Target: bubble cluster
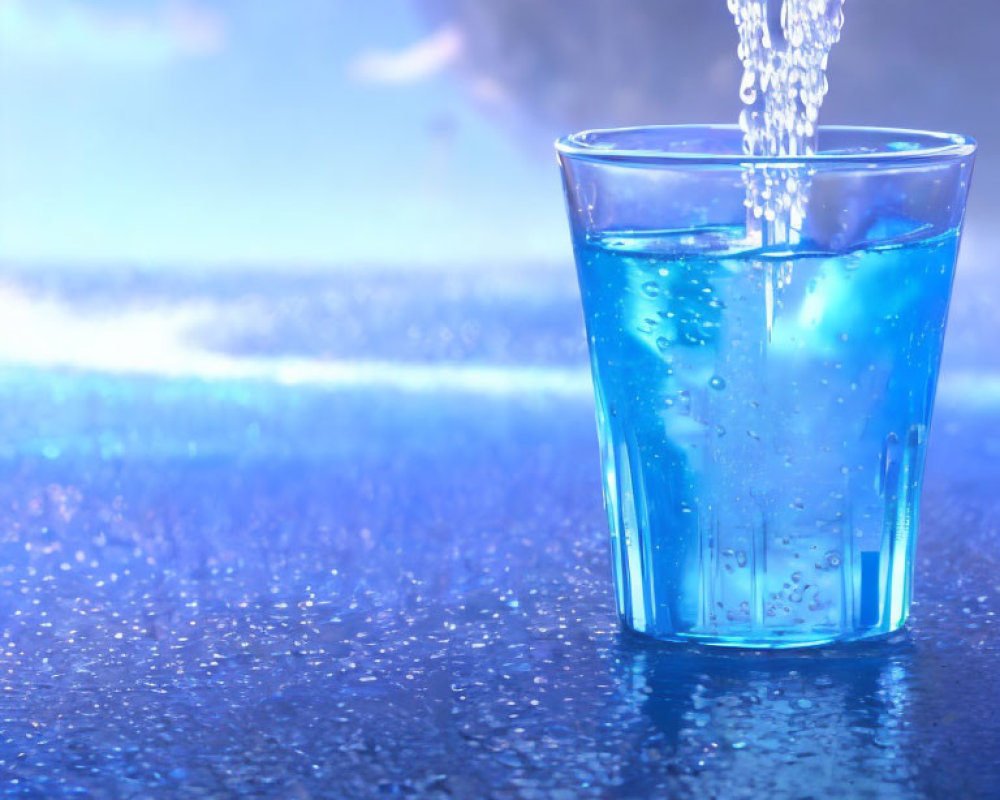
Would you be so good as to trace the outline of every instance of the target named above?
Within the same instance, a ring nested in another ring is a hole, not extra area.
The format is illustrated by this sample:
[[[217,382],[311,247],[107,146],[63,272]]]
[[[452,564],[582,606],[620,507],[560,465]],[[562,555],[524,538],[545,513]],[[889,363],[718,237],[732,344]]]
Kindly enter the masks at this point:
[[[744,152],[758,156],[795,156],[814,152],[819,111],[828,88],[825,72],[831,47],[839,40],[843,21],[843,0],[782,0],[779,19],[775,19],[776,0],[728,0],[728,6],[736,21],[740,39],[738,54],[744,70],[739,94],[744,104],[739,120],[744,136]],[[747,205],[755,219],[762,218],[778,231],[797,231],[802,227],[807,191],[797,168],[756,168],[747,173]]]

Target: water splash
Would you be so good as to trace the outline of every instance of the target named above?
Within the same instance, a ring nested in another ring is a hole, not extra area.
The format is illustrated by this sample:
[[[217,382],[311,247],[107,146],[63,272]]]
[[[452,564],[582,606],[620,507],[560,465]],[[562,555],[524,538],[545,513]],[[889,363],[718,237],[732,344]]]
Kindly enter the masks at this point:
[[[744,69],[739,93],[744,106],[739,120],[744,136],[743,149],[748,155],[769,156],[793,156],[813,153],[816,148],[817,120],[828,86],[825,72],[830,51],[839,39],[843,22],[843,0],[726,0],[737,25],[740,39],[738,54]],[[802,225],[808,188],[800,169],[770,167],[747,172],[747,205],[751,227],[762,228],[765,243],[794,242]]]

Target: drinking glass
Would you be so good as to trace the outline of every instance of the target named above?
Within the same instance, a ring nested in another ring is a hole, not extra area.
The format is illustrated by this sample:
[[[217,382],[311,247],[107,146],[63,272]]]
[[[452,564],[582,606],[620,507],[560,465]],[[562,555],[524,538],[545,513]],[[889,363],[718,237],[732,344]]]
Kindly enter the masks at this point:
[[[959,238],[976,145],[967,137],[942,133],[847,127],[822,128],[814,155],[756,158],[743,153],[741,132],[734,126],[667,126],[583,132],[558,141],[591,359],[618,613],[625,627],[663,639],[760,648],[803,646],[887,634],[902,626],[908,614],[922,475]],[[749,187],[790,198],[800,213],[758,216],[748,207]]]

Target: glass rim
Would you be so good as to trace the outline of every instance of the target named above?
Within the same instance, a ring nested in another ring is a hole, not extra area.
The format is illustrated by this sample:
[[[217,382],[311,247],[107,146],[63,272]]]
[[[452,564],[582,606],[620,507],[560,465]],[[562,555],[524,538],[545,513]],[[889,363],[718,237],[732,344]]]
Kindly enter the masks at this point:
[[[719,153],[697,152],[666,149],[671,141],[677,141],[684,135],[704,134],[709,132],[740,133],[740,126],[733,124],[677,124],[595,129],[585,130],[559,138],[554,144],[558,153],[573,158],[606,163],[686,166],[695,165],[712,165],[737,167],[777,165],[864,165],[935,161],[973,156],[978,146],[973,138],[959,134],[913,129],[871,126],[827,125],[819,126],[819,133],[844,133],[870,137],[869,146],[856,150],[821,150],[813,154],[786,156],[751,155],[738,151]],[[665,149],[633,148],[616,149],[608,142],[616,136],[644,133],[663,135]],[[906,147],[889,148],[888,143],[894,139],[905,141]]]

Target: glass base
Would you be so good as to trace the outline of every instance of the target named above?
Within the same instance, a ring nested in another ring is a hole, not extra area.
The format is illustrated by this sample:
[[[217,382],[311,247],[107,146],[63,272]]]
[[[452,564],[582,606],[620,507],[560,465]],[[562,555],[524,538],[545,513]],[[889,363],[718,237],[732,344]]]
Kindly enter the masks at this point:
[[[868,642],[887,638],[903,629],[903,623],[890,627],[869,629],[862,631],[852,631],[834,630],[830,632],[774,629],[763,632],[749,632],[737,635],[728,635],[710,632],[684,632],[662,633],[639,630],[621,621],[622,628],[627,634],[644,639],[676,644],[685,644],[719,648],[750,650],[784,650],[813,648],[855,642]]]

